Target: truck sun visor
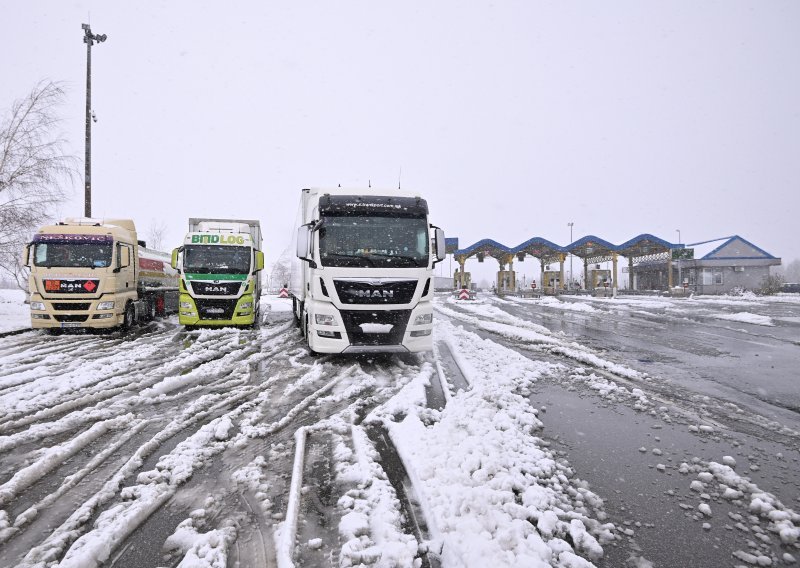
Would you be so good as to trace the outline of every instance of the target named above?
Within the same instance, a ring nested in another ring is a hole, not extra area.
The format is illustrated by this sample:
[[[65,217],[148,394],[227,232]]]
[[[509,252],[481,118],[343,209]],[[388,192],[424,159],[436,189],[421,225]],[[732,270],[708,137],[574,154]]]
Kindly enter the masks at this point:
[[[426,217],[428,213],[428,208],[426,200],[414,197],[374,196],[352,195],[334,195],[326,194],[320,200],[319,207],[320,213],[326,215],[412,217],[417,218]]]
[[[35,234],[33,237],[33,243],[71,244],[109,244],[114,241],[111,235],[72,234]]]

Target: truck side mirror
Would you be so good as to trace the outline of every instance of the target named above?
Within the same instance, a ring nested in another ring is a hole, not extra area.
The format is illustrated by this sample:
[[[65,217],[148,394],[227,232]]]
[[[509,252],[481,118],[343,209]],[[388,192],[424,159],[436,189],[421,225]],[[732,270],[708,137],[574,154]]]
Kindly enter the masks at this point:
[[[30,244],[29,244],[25,246],[23,254],[22,261],[23,266],[30,268]]]
[[[296,244],[296,256],[301,259],[307,259],[309,251],[309,247],[311,234],[311,229],[307,224],[298,228]]]
[[[255,265],[256,263],[255,270],[257,272],[263,270],[264,266],[264,253],[261,251],[255,251]]]
[[[445,236],[444,232],[441,228],[435,227],[435,234],[436,256],[435,264],[442,261],[446,259],[446,247]]]
[[[309,264],[312,268],[316,268],[316,263],[310,258],[311,254],[311,245],[313,230],[313,225],[304,225],[298,228],[296,246],[296,256],[300,259],[310,263]]]
[[[179,248],[176,248],[172,250],[171,257],[171,266],[172,268],[177,270],[178,266],[178,260]]]

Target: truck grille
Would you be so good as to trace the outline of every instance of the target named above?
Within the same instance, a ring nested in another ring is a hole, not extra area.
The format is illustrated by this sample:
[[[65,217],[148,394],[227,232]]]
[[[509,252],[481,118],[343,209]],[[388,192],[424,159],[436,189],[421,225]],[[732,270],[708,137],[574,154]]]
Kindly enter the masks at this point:
[[[88,315],[83,315],[79,314],[75,315],[69,314],[58,314],[53,316],[57,321],[62,322],[84,322],[88,319]]]
[[[91,304],[87,302],[83,303],[74,303],[58,302],[54,302],[52,305],[54,310],[59,311],[66,311],[70,310],[77,311],[88,311]]]
[[[351,345],[397,345],[401,344],[412,310],[393,310],[391,311],[340,311]],[[391,329],[385,333],[368,333],[363,331],[361,324],[367,324],[392,325]]]
[[[200,319],[211,320],[228,320],[232,319],[236,301],[224,300],[194,299],[199,313]]]
[[[407,304],[411,302],[417,286],[417,280],[392,281],[382,282],[334,280],[334,285],[340,301],[345,304]]]
[[[219,283],[207,282],[193,282],[191,284],[193,292],[198,295],[225,295],[229,296],[238,294],[241,287],[241,282],[223,282]]]

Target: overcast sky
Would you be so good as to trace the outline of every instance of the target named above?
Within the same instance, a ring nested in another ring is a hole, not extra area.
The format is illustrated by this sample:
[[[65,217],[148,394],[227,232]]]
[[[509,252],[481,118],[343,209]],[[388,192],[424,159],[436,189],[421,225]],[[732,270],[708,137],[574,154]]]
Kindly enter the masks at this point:
[[[92,48],[92,105],[99,121],[93,127],[93,214],[97,216],[134,218],[143,236],[153,222],[167,225],[166,250],[180,244],[189,216],[256,218],[262,223],[268,265],[288,246],[302,186],[396,187],[402,170],[402,188],[419,191],[430,202],[431,218],[463,247],[487,237],[512,247],[536,235],[566,246],[570,241],[568,222],[574,222],[573,241],[592,233],[617,245],[643,232],[685,243],[738,234],[786,262],[800,257],[797,228],[800,211],[800,1],[551,2],[373,2],[105,2],[0,0],[0,108],[5,111],[42,79],[63,81],[69,89],[62,126],[75,154],[83,160],[86,54],[81,23],[109,40]],[[83,215],[83,188],[79,180],[62,215]]]

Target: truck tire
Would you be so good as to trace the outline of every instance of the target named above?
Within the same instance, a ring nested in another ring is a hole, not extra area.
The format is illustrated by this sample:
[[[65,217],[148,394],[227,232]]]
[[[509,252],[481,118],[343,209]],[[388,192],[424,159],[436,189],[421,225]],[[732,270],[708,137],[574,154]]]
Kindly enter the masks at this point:
[[[132,328],[135,323],[135,310],[133,304],[129,302],[126,306],[122,326],[122,331],[128,331]]]

